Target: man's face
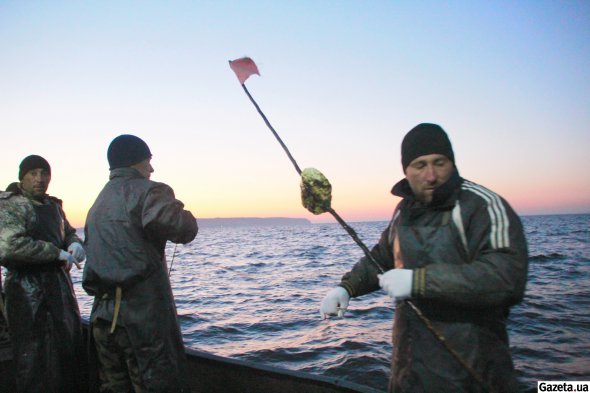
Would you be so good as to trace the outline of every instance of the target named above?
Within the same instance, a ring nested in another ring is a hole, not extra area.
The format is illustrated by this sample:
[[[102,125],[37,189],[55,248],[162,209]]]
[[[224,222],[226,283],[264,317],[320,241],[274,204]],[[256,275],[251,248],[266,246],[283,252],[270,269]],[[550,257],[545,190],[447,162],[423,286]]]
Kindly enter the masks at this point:
[[[406,177],[415,196],[418,200],[427,205],[432,202],[433,194],[434,190],[449,180],[453,172],[454,165],[449,158],[444,155],[438,154],[431,154],[418,157],[412,161],[406,169]]]
[[[139,171],[142,176],[147,179],[149,179],[151,175],[154,171],[153,167],[151,165],[151,158],[149,158],[142,161],[131,166],[133,168],[134,168]]]
[[[45,195],[49,185],[51,178],[50,172],[45,169],[41,168],[37,168],[28,171],[24,176],[20,183],[22,189],[28,193],[34,198],[40,198]]]

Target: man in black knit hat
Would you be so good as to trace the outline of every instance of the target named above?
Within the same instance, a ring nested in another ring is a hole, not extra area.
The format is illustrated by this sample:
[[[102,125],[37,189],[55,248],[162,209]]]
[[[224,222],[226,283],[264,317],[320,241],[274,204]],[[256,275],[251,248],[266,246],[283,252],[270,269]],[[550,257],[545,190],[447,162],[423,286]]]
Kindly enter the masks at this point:
[[[395,300],[392,365],[389,392],[513,392],[519,390],[511,358],[506,327],[509,308],[523,300],[528,268],[527,247],[520,219],[506,201],[493,192],[459,176],[451,143],[445,131],[439,125],[423,123],[410,130],[402,142],[402,166],[406,177],[393,186],[392,193],[403,198],[394,211],[392,220],[370,253],[381,269],[365,257],[361,258],[352,269],[342,277],[340,284],[329,292],[321,303],[321,316],[342,315],[348,306],[349,299],[382,289]]]
[[[51,166],[42,156],[31,155],[23,159],[19,167],[18,181],[9,185],[6,192],[0,193],[0,263],[7,268],[5,289],[6,299],[6,313],[13,350],[17,392],[35,392],[74,393],[83,391],[84,377],[79,370],[83,368],[82,330],[79,311],[69,272],[73,264],[80,268],[79,263],[85,259],[85,252],[75,230],[69,223],[62,208],[62,201],[46,194],[51,178]],[[10,382],[2,381],[8,390]]]
[[[147,144],[137,136],[124,134],[117,137],[110,143],[107,154],[110,171],[109,180],[88,213],[85,229],[85,241],[88,256],[83,275],[83,288],[95,298],[91,315],[92,333],[98,357],[100,392],[190,392],[185,369],[185,353],[165,259],[165,242],[188,243],[197,235],[197,223],[194,217],[174,195],[173,190],[167,185],[149,180],[153,169],[151,165],[151,152]]]

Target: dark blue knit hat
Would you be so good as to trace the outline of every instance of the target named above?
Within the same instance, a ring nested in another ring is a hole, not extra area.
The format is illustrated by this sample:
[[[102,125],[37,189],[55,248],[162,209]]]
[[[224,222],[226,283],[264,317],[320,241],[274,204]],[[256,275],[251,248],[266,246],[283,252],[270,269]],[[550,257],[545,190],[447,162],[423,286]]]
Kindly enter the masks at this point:
[[[410,163],[415,159],[423,155],[436,154],[441,154],[446,156],[455,164],[454,154],[451,143],[446,133],[439,125],[428,123],[421,123],[407,133],[402,142],[401,151],[402,161],[402,165],[404,172]]]
[[[148,146],[143,140],[136,136],[127,134],[123,134],[113,139],[108,148],[107,154],[110,170],[123,167],[128,167],[152,157],[152,155]]]

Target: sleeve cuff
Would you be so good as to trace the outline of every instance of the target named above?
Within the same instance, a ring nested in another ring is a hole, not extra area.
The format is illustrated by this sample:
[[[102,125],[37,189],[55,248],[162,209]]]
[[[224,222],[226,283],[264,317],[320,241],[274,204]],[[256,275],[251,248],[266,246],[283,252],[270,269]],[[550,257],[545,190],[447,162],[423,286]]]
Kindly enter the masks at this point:
[[[412,291],[412,297],[425,297],[425,278],[426,272],[425,268],[419,268],[414,270],[413,274]]]
[[[339,286],[345,289],[348,293],[351,298],[354,297],[353,294],[354,292],[351,286],[347,283],[342,282],[342,283],[339,284]]]

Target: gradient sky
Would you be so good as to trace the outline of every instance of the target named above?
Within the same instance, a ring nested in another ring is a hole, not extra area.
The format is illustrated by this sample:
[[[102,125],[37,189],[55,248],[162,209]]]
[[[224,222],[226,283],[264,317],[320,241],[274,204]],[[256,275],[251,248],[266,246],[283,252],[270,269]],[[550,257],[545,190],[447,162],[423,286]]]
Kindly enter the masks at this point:
[[[112,138],[124,132],[143,137],[153,152],[154,180],[165,182],[197,217],[304,217],[316,222],[333,222],[330,215],[313,216],[301,206],[297,173],[243,91],[227,62],[248,55],[257,63],[262,77],[253,76],[245,83],[302,168],[315,166],[329,178],[333,187],[333,207],[346,221],[387,220],[398,200],[388,192],[403,175],[400,163],[400,142],[406,132],[420,122],[435,122],[447,130],[453,143],[458,168],[463,176],[494,190],[507,199],[519,214],[590,213],[590,1],[265,1],[111,1],[89,2],[55,1],[0,1],[0,190],[17,178],[19,162],[29,154],[41,154],[52,164],[53,178],[48,192],[61,198],[72,225],[82,226],[89,207],[108,178],[106,150]]]

